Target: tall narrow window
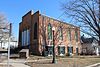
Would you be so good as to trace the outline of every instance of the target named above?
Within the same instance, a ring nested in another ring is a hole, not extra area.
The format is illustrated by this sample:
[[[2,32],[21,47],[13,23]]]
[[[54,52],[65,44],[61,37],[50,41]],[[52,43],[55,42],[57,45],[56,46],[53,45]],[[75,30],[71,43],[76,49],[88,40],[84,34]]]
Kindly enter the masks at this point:
[[[23,46],[25,46],[25,42],[26,38],[25,34],[25,30],[24,29],[23,35],[23,39],[24,43]]]
[[[75,39],[77,43],[78,41],[78,32],[79,31],[75,30]]]
[[[48,39],[51,40],[52,40],[52,27],[50,23],[48,25]]]
[[[31,30],[27,29],[27,44],[30,48],[30,31]]]
[[[28,43],[30,46],[30,30],[28,30]]]
[[[62,40],[63,40],[63,38],[62,27],[59,27],[59,39]]]
[[[34,39],[37,39],[37,23],[35,23],[34,26]]]
[[[25,28],[25,36],[24,34],[25,38],[25,44],[24,44],[26,47],[27,43],[27,32]]]
[[[19,31],[19,42],[22,43],[22,33],[23,32]]]
[[[71,41],[71,31],[72,30],[68,29],[68,40]]]
[[[28,28],[27,31],[27,45],[31,44],[29,43],[30,39],[30,33]]]
[[[24,38],[23,34],[24,32],[22,30],[22,47],[24,42]]]

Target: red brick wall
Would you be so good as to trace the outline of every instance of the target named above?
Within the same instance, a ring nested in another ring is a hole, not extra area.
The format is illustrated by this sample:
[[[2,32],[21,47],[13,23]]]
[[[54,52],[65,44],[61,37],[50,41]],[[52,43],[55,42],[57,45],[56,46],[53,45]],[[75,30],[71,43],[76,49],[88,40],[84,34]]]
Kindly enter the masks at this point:
[[[20,39],[22,39],[21,36],[22,35],[21,32],[23,32],[23,31],[28,29],[31,30],[31,22],[33,13],[34,12],[30,11],[22,17],[22,21],[19,25],[19,46],[21,47],[22,44]],[[30,35],[31,35],[31,34],[30,33]]]
[[[42,49],[43,39],[43,34],[47,33],[46,34],[46,42],[48,46],[48,38],[47,27],[49,23],[52,23],[50,24],[56,28],[55,33],[55,35],[59,26],[62,26],[63,30],[63,37],[62,44],[65,45],[65,51],[67,54],[67,47],[70,42],[69,41],[67,35],[67,31],[69,27],[73,28],[74,26],[74,29],[71,29],[71,37],[72,35],[71,40],[72,38],[71,42],[73,46],[73,52],[76,53],[76,46],[75,33],[76,28],[78,32],[78,43],[77,41],[78,45],[79,49],[80,49],[80,28],[66,23],[63,23],[59,21],[52,18],[48,17],[41,16],[39,16],[39,25],[40,23],[39,28],[39,42],[40,48],[39,46],[40,52],[42,51],[41,47]],[[58,49],[57,48],[59,44],[59,39],[57,37],[59,35],[54,36],[56,37],[55,41],[56,48],[56,52]],[[43,32],[43,30],[41,29],[46,28],[45,32]],[[43,17],[44,17],[44,21],[43,18]],[[44,27],[43,25],[44,23]],[[80,50],[78,51],[80,52]],[[57,51],[56,53],[58,53]],[[41,33],[42,33],[42,34],[41,35]]]
[[[72,28],[74,27],[74,29],[72,29],[71,30],[71,34],[72,38],[71,42],[73,46],[74,49],[73,50],[74,53],[76,53],[76,46],[75,33],[75,29],[77,29],[78,31],[78,43],[77,41],[79,49],[81,47],[80,44],[80,28],[66,23],[64,23],[55,19],[45,16],[45,17],[39,13],[39,11],[37,11],[37,12],[33,14],[33,12],[31,11],[29,12],[25,15],[22,17],[22,21],[19,25],[19,33],[20,35],[20,31],[21,32],[25,29],[29,29],[30,31],[30,50],[36,54],[41,55],[43,50],[42,48],[43,42],[46,42],[47,46],[48,44],[48,40],[49,42],[48,37],[48,33],[47,29],[48,23],[52,23],[50,24],[56,28],[55,32],[56,36],[55,35],[56,40],[55,38],[56,52],[57,55],[58,51],[57,53],[57,48],[58,46],[60,41],[58,37],[57,39],[58,35],[58,33],[56,33],[58,29],[59,26],[62,26],[63,30],[63,37],[62,44],[65,45],[65,51],[67,54],[67,47],[70,42],[68,39],[67,34],[68,36],[67,32],[70,26]],[[37,31],[38,29],[37,34],[38,35],[37,39],[34,39],[34,31],[35,33],[34,28],[34,24],[37,23]],[[21,41],[20,43],[21,36],[19,35],[19,46],[21,45]],[[42,18],[44,17],[44,19]],[[80,50],[79,51],[80,53]]]

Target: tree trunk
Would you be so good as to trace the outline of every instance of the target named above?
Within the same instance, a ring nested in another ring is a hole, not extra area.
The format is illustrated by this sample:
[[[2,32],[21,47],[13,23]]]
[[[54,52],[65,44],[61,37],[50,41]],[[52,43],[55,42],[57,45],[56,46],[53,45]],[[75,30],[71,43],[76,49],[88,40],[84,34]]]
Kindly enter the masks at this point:
[[[98,44],[100,47],[100,35],[99,38]]]

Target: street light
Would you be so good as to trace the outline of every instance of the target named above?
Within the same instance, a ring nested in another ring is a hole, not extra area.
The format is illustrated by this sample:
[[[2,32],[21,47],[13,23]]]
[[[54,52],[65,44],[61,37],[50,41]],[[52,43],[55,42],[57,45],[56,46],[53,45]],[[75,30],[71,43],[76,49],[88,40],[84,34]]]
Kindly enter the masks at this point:
[[[54,35],[55,27],[52,28],[53,36],[53,58],[52,63],[56,63],[55,58],[55,42]]]

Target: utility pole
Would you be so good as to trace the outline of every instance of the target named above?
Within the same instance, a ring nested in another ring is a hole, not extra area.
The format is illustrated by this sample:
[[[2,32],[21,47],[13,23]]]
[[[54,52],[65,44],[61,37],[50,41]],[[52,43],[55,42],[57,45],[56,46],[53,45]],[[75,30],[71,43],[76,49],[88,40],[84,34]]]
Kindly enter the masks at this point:
[[[10,41],[12,29],[12,24],[10,23],[9,35],[8,40],[8,62],[7,63],[8,67],[10,67]]]
[[[8,67],[10,67],[10,62],[9,64],[10,56],[10,37],[9,35],[8,42],[8,62],[7,63]]]

